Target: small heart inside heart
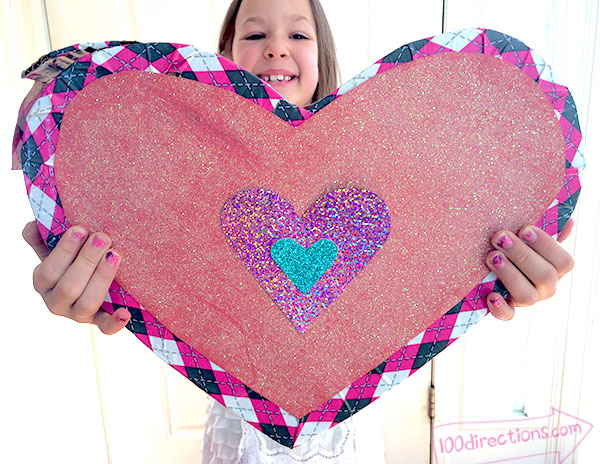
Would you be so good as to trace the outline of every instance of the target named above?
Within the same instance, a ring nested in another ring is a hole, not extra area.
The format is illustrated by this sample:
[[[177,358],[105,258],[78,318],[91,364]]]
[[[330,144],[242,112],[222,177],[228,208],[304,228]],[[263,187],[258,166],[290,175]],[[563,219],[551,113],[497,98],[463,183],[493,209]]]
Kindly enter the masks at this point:
[[[271,256],[275,262],[291,281],[305,296],[316,283],[330,267],[337,256],[338,250],[337,246],[333,241],[326,239],[321,239],[309,247],[305,248],[294,240],[286,238],[277,241],[271,248]]]

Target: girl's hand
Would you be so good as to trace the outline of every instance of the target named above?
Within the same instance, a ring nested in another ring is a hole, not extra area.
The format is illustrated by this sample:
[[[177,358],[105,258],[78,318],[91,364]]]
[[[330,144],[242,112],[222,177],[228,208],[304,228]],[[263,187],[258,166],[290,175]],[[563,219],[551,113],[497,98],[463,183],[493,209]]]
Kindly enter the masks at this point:
[[[25,227],[22,234],[27,243],[31,246],[42,261],[35,269],[33,275],[33,287],[42,297],[49,310],[54,314],[64,316],[79,322],[96,324],[104,334],[114,334],[126,325],[131,316],[128,310],[121,307],[111,315],[100,308],[119,265],[120,258],[116,251],[110,248],[111,240],[105,233],[95,233],[88,237],[88,231],[80,226],[72,226],[62,237],[52,252],[47,249],[39,233],[35,222],[30,222]]]
[[[542,230],[534,226],[526,226],[519,231],[518,237],[508,231],[499,231],[492,237],[492,245],[497,249],[487,254],[486,263],[508,290],[510,297],[506,300],[498,293],[494,292],[488,295],[487,300],[489,311],[497,318],[503,320],[510,320],[514,315],[514,306],[528,306],[540,301],[551,297],[555,293],[558,281],[574,267],[573,257],[558,243],[565,240],[570,234],[575,222],[570,218],[556,241]]]

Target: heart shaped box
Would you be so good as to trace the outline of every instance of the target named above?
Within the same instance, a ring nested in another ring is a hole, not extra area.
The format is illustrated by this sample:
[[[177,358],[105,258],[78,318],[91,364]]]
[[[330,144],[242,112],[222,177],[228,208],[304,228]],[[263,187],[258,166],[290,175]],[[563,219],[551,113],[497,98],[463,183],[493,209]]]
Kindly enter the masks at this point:
[[[581,137],[575,105],[567,88],[557,83],[549,66],[535,53],[518,40],[492,30],[466,29],[415,42],[399,48],[355,77],[332,94],[305,109],[289,104],[264,82],[220,56],[202,52],[191,46],[162,43],[109,42],[80,44],[50,53],[22,74],[39,82],[23,104],[12,150],[20,153],[27,191],[42,236],[51,249],[69,226],[61,201],[77,203],[73,198],[59,198],[59,190],[71,188],[74,182],[64,181],[57,190],[54,165],[60,162],[63,146],[57,147],[62,127],[77,122],[63,116],[78,95],[91,83],[105,82],[107,76],[118,79],[121,71],[145,71],[144,76],[167,74],[189,80],[190,85],[204,86],[192,81],[224,88],[210,97],[228,102],[240,96],[251,101],[258,111],[274,113],[290,127],[296,128],[319,112],[335,115],[346,101],[357,107],[362,87],[375,98],[387,79],[393,82],[391,70],[445,55],[494,57],[513,66],[535,83],[548,107],[560,136],[560,154],[565,163],[560,169],[560,177],[547,205],[537,205],[537,225],[556,238],[572,212],[580,192],[579,171],[585,164],[579,148]],[[239,369],[232,365],[225,370],[185,341],[195,337],[193,331],[188,334],[180,327],[169,327],[169,314],[161,315],[161,323],[147,307],[155,307],[154,302],[144,301],[144,307],[114,281],[102,307],[110,313],[120,306],[126,306],[133,316],[127,328],[159,356],[222,404],[236,412],[256,428],[283,445],[293,447],[351,416],[416,371],[483,317],[487,312],[485,297],[492,291],[507,292],[493,275],[471,281],[470,290],[460,302],[458,297],[441,312],[432,310],[423,330],[407,328],[402,335],[405,343],[389,347],[388,353],[363,369],[333,395],[326,391],[345,377],[335,378],[336,365],[332,365],[331,373],[320,373],[326,392],[305,392],[310,399],[297,403],[284,401],[297,416],[291,414],[259,393],[270,389],[259,381],[255,390],[228,371]],[[305,334],[299,334],[279,310],[275,320],[283,319],[296,337],[310,337],[319,331],[319,321],[342,317],[335,302],[326,309]],[[315,191],[294,198],[293,206],[300,214],[318,199],[324,188],[317,187]],[[381,264],[386,243],[361,275]],[[170,85],[158,79],[142,77],[152,88],[161,89]],[[370,341],[358,338],[353,352],[369,351]],[[482,236],[486,241],[495,228],[510,226],[492,223]],[[352,293],[366,278],[352,281],[344,292]],[[483,263],[485,249],[477,248],[474,259]],[[289,378],[303,378],[305,372],[289,372]],[[448,253],[465,244],[450,243]],[[268,398],[278,396],[278,390],[271,388]],[[535,183],[532,179],[518,179],[521,184]],[[482,274],[483,264],[469,276]],[[255,280],[255,291],[266,297]],[[115,244],[119,249],[119,237],[112,234]],[[235,194],[233,189],[220,205]],[[247,110],[254,118],[257,112],[252,108]],[[352,125],[352,118],[347,117],[344,124]],[[438,127],[425,130],[433,135]],[[518,228],[523,224],[511,223],[510,227]],[[227,364],[227,352],[221,358]],[[305,405],[313,405],[307,413]]]

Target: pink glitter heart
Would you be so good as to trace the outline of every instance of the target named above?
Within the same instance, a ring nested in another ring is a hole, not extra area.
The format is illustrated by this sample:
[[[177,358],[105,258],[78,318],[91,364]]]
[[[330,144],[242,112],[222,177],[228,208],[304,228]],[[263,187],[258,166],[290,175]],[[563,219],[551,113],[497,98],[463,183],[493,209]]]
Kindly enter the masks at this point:
[[[249,270],[293,324],[299,332],[303,333],[319,314],[329,306],[378,251],[387,239],[390,227],[390,216],[386,204],[374,194],[366,190],[347,188],[332,191],[317,201],[302,217],[298,217],[291,204],[285,199],[275,193],[263,189],[245,190],[237,194],[225,204],[221,217],[222,227],[229,243]],[[338,253],[333,263],[310,290],[305,295],[300,291],[273,260],[270,251],[273,244],[282,238],[291,238],[306,248],[323,239],[331,240],[338,246]]]
[[[221,88],[146,72],[124,72],[92,82],[70,103],[61,124],[59,148],[55,156],[56,187],[69,222],[107,232],[123,257],[117,280],[169,330],[219,367],[298,418],[317,408],[432,325],[489,273],[484,261],[492,234],[501,228],[511,230],[536,222],[557,196],[565,178],[565,141],[553,109],[537,84],[512,65],[491,56],[445,52],[384,71],[340,97],[295,128],[259,106]],[[263,185],[289,200],[301,216],[325,193],[339,187],[364,186],[386,201],[391,220],[390,235],[373,259],[304,333],[300,334],[251,275],[225,238],[221,221],[223,205],[239,191]],[[452,322],[428,333],[420,345],[453,338]],[[401,370],[427,359],[409,347]],[[38,186],[43,187],[50,166],[44,165]],[[556,212],[547,219],[555,225]]]

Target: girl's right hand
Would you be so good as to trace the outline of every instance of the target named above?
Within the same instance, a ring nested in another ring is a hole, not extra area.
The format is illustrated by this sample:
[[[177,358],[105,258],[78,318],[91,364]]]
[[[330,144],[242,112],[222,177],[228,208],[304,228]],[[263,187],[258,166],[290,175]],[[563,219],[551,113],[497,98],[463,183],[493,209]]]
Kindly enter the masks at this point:
[[[110,248],[111,240],[105,233],[95,233],[88,237],[88,231],[80,226],[74,226],[67,230],[51,253],[41,238],[35,221],[26,224],[22,234],[27,243],[31,246],[42,261],[35,269],[33,275],[33,287],[42,297],[49,310],[54,314],[64,316],[79,322],[96,324],[104,334],[114,334],[128,323],[131,316],[128,310],[122,307],[118,309],[111,315],[100,308],[116,273],[120,260],[116,251]]]

